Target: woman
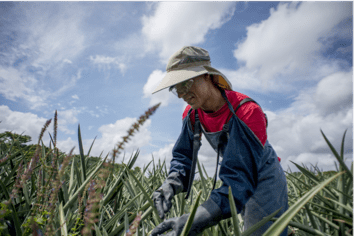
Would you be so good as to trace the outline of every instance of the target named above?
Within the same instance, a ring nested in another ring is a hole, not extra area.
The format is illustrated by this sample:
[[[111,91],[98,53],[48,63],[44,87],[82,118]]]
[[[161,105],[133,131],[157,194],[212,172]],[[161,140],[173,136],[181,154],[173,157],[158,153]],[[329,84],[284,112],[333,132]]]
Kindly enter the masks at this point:
[[[167,66],[167,74],[153,93],[167,88],[189,104],[183,114],[183,124],[181,133],[172,151],[173,156],[168,176],[160,188],[154,192],[153,197],[154,203],[162,220],[172,205],[171,201],[173,196],[183,191],[189,192],[194,177],[196,154],[199,148],[199,129],[217,153],[217,159],[222,156],[219,175],[223,185],[217,189],[213,189],[208,200],[198,207],[189,235],[195,235],[207,228],[216,224],[221,220],[231,216],[231,212],[228,197],[228,190],[230,185],[238,212],[243,215],[245,230],[252,226],[266,216],[281,208],[278,217],[287,210],[288,206],[286,179],[275,152],[267,140],[266,126],[267,122],[265,115],[257,104],[245,95],[232,90],[231,84],[223,74],[211,66],[208,51],[191,45],[178,50],[170,59]],[[161,234],[171,229],[173,230],[166,235],[180,235],[190,214],[186,214],[179,217],[166,220],[155,228],[152,232],[152,236]],[[251,235],[262,235],[273,222],[269,222]],[[217,172],[216,168],[214,183],[215,184]],[[281,235],[287,235],[287,229]]]

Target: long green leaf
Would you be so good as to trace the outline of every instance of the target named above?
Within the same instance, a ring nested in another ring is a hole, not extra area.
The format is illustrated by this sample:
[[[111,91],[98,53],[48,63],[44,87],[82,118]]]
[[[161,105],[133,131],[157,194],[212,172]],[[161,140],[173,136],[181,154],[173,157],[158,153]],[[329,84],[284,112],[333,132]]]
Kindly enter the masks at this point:
[[[209,177],[206,170],[205,169],[204,165],[202,165],[202,167],[206,176],[206,179],[209,179]]]
[[[96,224],[94,224],[95,228],[95,232],[96,236],[103,236],[100,230]]]
[[[310,190],[294,204],[273,224],[271,226],[265,233],[263,236],[267,236],[280,235],[280,234],[287,226],[290,221],[305,204],[309,201],[321,190],[328,184],[343,173],[344,172],[341,172],[324,181],[316,186]]]
[[[145,210],[147,211],[143,214],[142,218],[142,222],[147,216],[150,216],[152,212],[152,209],[149,203],[146,203],[143,207],[138,210],[139,211],[137,212],[142,211],[144,212]],[[123,229],[124,228],[124,224],[120,224],[120,225],[109,233],[109,236],[121,235],[120,234],[120,233]],[[135,213],[129,217],[129,222],[133,221],[135,218],[137,214]]]
[[[181,234],[181,236],[187,236],[192,226],[195,214],[199,205],[199,201],[201,196],[202,191],[199,191],[197,197],[196,201],[195,202],[191,212],[189,216]]]
[[[125,232],[128,232],[129,226],[129,221],[127,213],[127,211],[125,211],[124,216],[125,214],[124,219],[124,224]]]
[[[128,176],[124,179],[127,181],[123,181],[123,183],[128,191],[128,192],[132,198],[137,195],[132,184],[131,183]],[[139,207],[138,201],[133,202],[135,203],[136,207]]]
[[[131,169],[134,165],[140,153],[139,148],[135,153],[134,155],[133,153],[129,161],[128,160],[128,164],[127,164],[129,169]]]
[[[78,139],[80,155],[81,169],[81,176],[82,180],[80,181],[84,182],[86,179],[86,171],[85,158],[82,142],[80,127],[80,123],[78,126]]]
[[[13,167],[10,173],[6,178],[4,181],[4,185],[6,186],[12,178],[17,171],[18,168],[21,162],[22,161],[18,161],[14,167],[14,169]]]
[[[291,161],[289,162],[291,162],[306,176],[317,184],[321,183],[320,182],[320,181],[314,174],[297,164]],[[331,195],[332,195],[333,198],[337,198],[337,196],[333,193],[331,189],[326,186],[324,189],[324,191],[326,191]]]
[[[3,153],[3,157],[9,156],[7,157],[9,158],[5,161],[0,163],[0,167],[2,167],[4,165],[9,164],[6,162],[8,162],[15,158],[16,157],[18,152],[20,152],[20,150],[14,153],[12,151],[13,146],[17,143],[16,142],[12,142],[9,148],[7,148],[6,152]]]
[[[348,176],[351,180],[352,182],[353,180],[352,171],[351,173],[349,169],[346,165],[344,161],[339,155],[333,146],[330,142],[325,135],[321,129],[321,132],[324,138],[331,150],[334,155],[342,167],[344,168],[347,177]]]
[[[309,233],[313,235],[327,236],[327,234],[325,234],[322,232],[318,230],[313,229],[313,228],[302,224],[297,222],[290,221],[288,224],[288,225],[299,229],[307,233]],[[273,218],[270,220],[275,221],[279,218]]]
[[[337,189],[338,189],[342,192],[346,192],[345,179],[346,176],[345,175],[341,175],[339,179],[337,185]],[[345,209],[341,206],[346,204],[347,197],[343,194],[339,194],[339,200],[340,204],[338,204],[340,213],[344,214],[345,213]],[[344,163],[344,149],[345,135],[347,131],[347,129],[344,133],[342,140],[340,154],[340,156]],[[341,236],[345,236],[345,226],[343,222],[339,221],[340,228],[340,232]],[[340,165],[340,171],[343,171],[344,169],[342,165]],[[352,211],[349,212],[352,213]],[[349,185],[348,187],[350,188]],[[352,176],[352,173],[351,174]]]
[[[63,206],[61,202],[59,205],[59,215],[61,230],[61,235],[63,236],[67,236],[67,227],[65,218],[63,208]]]
[[[312,202],[310,202],[308,203],[314,206],[318,206],[317,207],[322,209],[315,210],[317,211],[315,212],[319,213],[321,212],[318,210],[322,210],[326,211],[320,214],[323,214],[334,216],[337,216],[343,218],[350,218],[348,217],[344,214],[342,214],[337,210],[322,206],[322,205]],[[335,214],[332,214],[333,213]]]
[[[338,205],[349,212],[350,213],[354,212],[353,211],[353,208],[348,207],[350,206],[345,205],[338,201],[334,200],[330,198],[325,197],[327,198],[326,199]]]
[[[69,196],[70,196],[72,191],[74,188],[74,178],[75,168],[74,164],[75,166],[75,162],[73,159],[72,162],[70,174],[69,184],[69,188],[68,193],[69,191]]]
[[[109,236],[108,233],[105,228],[102,228],[102,233],[101,231],[102,235],[103,236]]]
[[[143,172],[144,174],[152,162],[151,160],[145,167],[144,165]]]
[[[105,226],[108,228],[113,226],[122,216],[122,213],[123,215],[124,211],[126,211],[128,207],[130,207],[133,202],[134,204],[134,201],[142,194],[141,192],[139,193],[127,203],[126,203],[122,209],[120,209],[120,212],[116,213],[106,224]]]
[[[232,221],[234,229],[234,235],[236,236],[240,236],[241,234],[238,218],[237,210],[236,207],[233,195],[232,196],[231,185],[229,188],[229,196],[228,194],[230,205],[232,216]]]
[[[316,195],[317,199],[318,198],[328,206],[331,207],[335,206],[329,201],[322,196],[320,195]],[[299,182],[303,184],[303,185],[307,187],[307,189],[311,189],[311,187],[305,183],[303,182],[298,178],[292,175],[287,176],[289,177],[290,176],[295,179]],[[295,186],[300,190],[304,190],[303,189],[290,179],[288,177],[288,180],[292,181]]]
[[[138,186],[143,193],[145,197],[145,201],[146,199],[149,203],[151,207],[152,207],[156,217],[154,217],[154,218],[156,222],[154,223],[158,224],[162,222],[162,221],[159,217],[156,207],[155,207],[153,202],[151,198],[145,190],[144,188],[136,177],[132,171],[133,170],[128,169],[128,170],[130,174],[136,182]]]
[[[112,197],[115,193],[116,189],[121,182],[125,172],[128,167],[125,165],[123,165],[125,169],[121,170],[120,175],[110,187],[108,191],[104,197],[103,201],[103,205],[105,205],[110,201]]]
[[[107,157],[96,167],[96,168],[91,174],[72,196],[70,198],[63,208],[64,212],[66,212],[68,208],[72,205],[77,198],[79,193],[80,193],[84,190],[86,185],[95,175],[102,166],[104,162],[105,162]]]
[[[23,187],[22,191],[25,197],[26,206],[29,208],[30,203],[31,205],[29,197],[29,192],[26,182],[23,186]]]
[[[221,224],[225,222],[221,221],[219,221],[217,225],[218,225],[219,229],[219,230],[222,234],[223,236],[227,236],[227,233],[224,227],[225,225],[224,223],[224,226]]]
[[[199,160],[197,160],[198,171],[199,173],[202,185],[202,187],[204,199],[206,199],[208,194],[207,185],[206,181],[204,177],[202,169],[200,165]]]
[[[311,224],[314,229],[319,230],[319,228],[314,218],[312,213],[311,212],[310,208],[309,208],[308,204],[306,204],[304,205],[308,216],[310,220]]]
[[[94,143],[97,137],[98,136],[96,136],[93,141],[91,145],[87,154],[87,156],[89,156]]]

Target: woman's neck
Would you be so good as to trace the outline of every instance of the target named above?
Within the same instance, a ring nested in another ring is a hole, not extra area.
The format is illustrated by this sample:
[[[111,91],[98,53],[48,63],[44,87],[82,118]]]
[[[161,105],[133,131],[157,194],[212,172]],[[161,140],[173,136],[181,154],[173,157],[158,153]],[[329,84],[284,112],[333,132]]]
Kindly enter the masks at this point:
[[[217,111],[224,105],[226,101],[225,100],[222,96],[220,91],[216,88],[215,89],[214,85],[210,91],[210,95],[206,102],[201,107],[202,110],[207,113],[212,113]]]

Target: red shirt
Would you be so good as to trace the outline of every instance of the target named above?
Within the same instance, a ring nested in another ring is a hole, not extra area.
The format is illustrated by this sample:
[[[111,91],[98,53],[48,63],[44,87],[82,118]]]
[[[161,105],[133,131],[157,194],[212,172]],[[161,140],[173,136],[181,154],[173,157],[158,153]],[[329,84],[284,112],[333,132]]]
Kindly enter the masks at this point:
[[[256,103],[252,102],[247,102],[238,108],[236,114],[252,131],[261,142],[264,145],[267,139],[266,126],[266,119],[264,114],[262,110]],[[222,130],[223,125],[227,123],[231,119],[232,113],[229,109],[226,102],[218,111],[211,113],[207,113],[199,108],[198,111],[199,118],[204,129],[208,132],[217,132]],[[244,98],[248,98],[248,96],[238,92],[225,90],[226,95],[233,107],[235,109]],[[183,120],[187,115],[192,106],[188,105],[185,110],[183,114]],[[194,128],[195,115],[194,117],[194,109],[191,113],[191,122]]]

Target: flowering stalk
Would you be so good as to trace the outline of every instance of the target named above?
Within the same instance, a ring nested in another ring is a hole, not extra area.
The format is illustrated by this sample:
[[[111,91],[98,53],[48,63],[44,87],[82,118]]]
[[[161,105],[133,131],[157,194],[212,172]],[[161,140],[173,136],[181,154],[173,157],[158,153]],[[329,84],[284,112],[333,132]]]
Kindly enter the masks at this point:
[[[21,175],[23,168],[23,162],[22,160],[19,166],[17,175],[14,187],[12,190],[11,194],[10,195],[10,201],[8,202],[9,204],[12,199],[12,203],[15,205],[16,204],[15,199],[16,198],[18,197],[19,190],[21,187]]]
[[[53,146],[54,144],[54,149],[56,148],[57,134],[57,126],[58,128],[57,122],[58,118],[57,120],[57,110],[55,111],[54,120],[54,128],[53,126],[54,130],[54,142]]]
[[[9,154],[5,156],[5,157],[0,160],[0,164],[7,161],[11,153],[9,153]]]
[[[119,142],[115,148],[114,148],[112,156],[113,158],[113,160],[115,160],[117,153],[118,155],[122,152],[119,150],[123,150],[124,148],[124,144],[127,143],[130,138],[136,132],[134,131],[138,131],[140,127],[157,109],[160,105],[162,103],[158,103],[158,104],[148,109],[148,111],[146,111],[144,115],[140,116],[137,122],[133,124],[129,130],[128,129],[128,134],[122,138],[124,140],[120,142]]]
[[[140,211],[130,226],[126,233],[126,236],[133,236],[136,232],[138,228],[140,222],[142,218],[141,215],[142,215],[142,211]]]
[[[61,187],[65,180],[61,180],[64,174],[65,169],[69,164],[70,161],[72,157],[73,148],[70,152],[64,159],[56,176],[54,182],[52,182],[51,187],[51,192],[47,207],[47,211],[50,213],[48,221],[47,230],[48,235],[52,234],[54,229],[53,228],[52,224],[54,216],[55,209],[58,196],[58,193]]]
[[[97,189],[97,185],[96,181],[92,180],[90,183],[88,200],[87,201],[87,207],[86,205],[84,216],[85,226],[82,231],[82,235],[86,236],[91,235],[91,231],[93,228],[94,223],[98,222],[97,215],[99,214],[98,209],[99,211],[99,203],[101,199],[98,191],[96,191]]]
[[[84,216],[85,226],[82,231],[82,235],[91,235],[91,230],[94,229],[93,226],[98,220],[97,217],[99,214],[99,204],[103,198],[103,194],[102,193],[103,189],[106,184],[106,180],[110,173],[109,169],[111,164],[112,163],[105,163],[107,162],[103,163],[103,167],[99,172],[97,175],[97,179],[90,182],[90,186],[88,189],[89,197],[88,195],[87,207],[86,205]]]

